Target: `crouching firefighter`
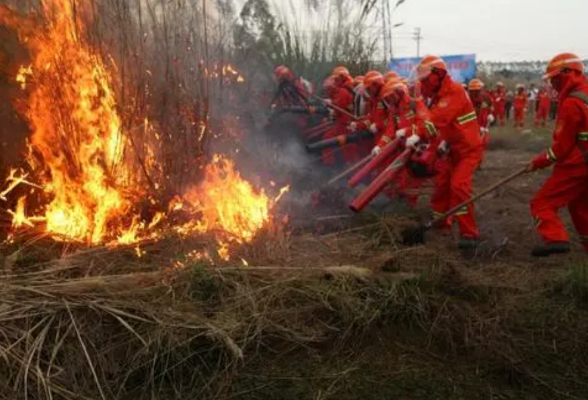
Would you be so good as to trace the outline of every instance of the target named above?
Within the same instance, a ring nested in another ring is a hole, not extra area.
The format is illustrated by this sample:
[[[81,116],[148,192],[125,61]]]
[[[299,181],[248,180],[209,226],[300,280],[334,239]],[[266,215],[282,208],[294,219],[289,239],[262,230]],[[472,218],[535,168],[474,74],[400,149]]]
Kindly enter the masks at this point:
[[[533,248],[532,255],[536,257],[544,257],[554,254],[570,252],[570,238],[558,214],[560,208],[567,207],[584,248],[588,253],[588,81],[584,75],[584,64],[578,56],[570,53],[563,53],[553,58],[548,65],[544,79],[548,81],[557,93],[560,105],[553,137],[552,146],[533,160],[528,167],[529,172],[546,168],[553,165],[553,172],[531,202],[531,211],[538,231],[545,244]]]

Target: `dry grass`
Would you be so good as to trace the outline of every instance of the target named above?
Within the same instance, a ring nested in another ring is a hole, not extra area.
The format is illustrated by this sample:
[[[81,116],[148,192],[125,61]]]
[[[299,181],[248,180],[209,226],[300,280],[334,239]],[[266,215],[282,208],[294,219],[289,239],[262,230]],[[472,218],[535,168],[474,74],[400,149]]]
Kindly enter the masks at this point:
[[[588,326],[588,317],[584,311],[586,286],[584,269],[578,267],[568,276],[561,276],[554,287],[554,273],[539,280],[534,271],[496,265],[491,271],[465,267],[464,262],[434,248],[402,249],[393,244],[398,221],[388,217],[360,227],[352,227],[320,236],[309,234],[293,237],[268,233],[257,242],[242,248],[239,256],[248,259],[250,267],[190,262],[181,271],[170,266],[196,244],[172,239],[144,246],[147,255],[137,260],[133,249],[70,249],[66,256],[54,257],[64,249],[50,248],[47,262],[39,263],[28,258],[26,253],[50,247],[40,243],[4,258],[4,270],[0,285],[0,385],[9,398],[63,399],[224,398],[240,388],[238,384],[257,355],[282,354],[284,358],[295,349],[345,347],[371,332],[385,330],[395,343],[404,343],[403,331],[419,339],[419,353],[452,364],[476,365],[488,379],[515,379],[515,386],[537,387],[558,397],[567,386],[575,393],[586,388],[579,350],[584,349],[582,333]]]

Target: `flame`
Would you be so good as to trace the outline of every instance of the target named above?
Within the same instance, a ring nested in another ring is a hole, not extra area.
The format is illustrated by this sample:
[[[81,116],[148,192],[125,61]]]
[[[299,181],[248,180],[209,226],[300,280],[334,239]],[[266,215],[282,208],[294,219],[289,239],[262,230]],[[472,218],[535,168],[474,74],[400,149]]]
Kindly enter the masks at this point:
[[[272,221],[272,208],[288,188],[282,189],[279,196],[273,199],[241,177],[232,160],[218,155],[204,169],[204,180],[181,196],[177,196],[162,205],[167,211],[154,213],[148,220],[141,217],[142,204],[159,204],[151,195],[164,185],[163,170],[159,164],[161,153],[156,145],[164,140],[146,117],[138,118],[143,124],[132,129],[126,128],[116,100],[115,77],[107,65],[116,72],[116,64],[111,57],[107,62],[84,41],[86,34],[83,22],[73,8],[72,0],[41,0],[43,11],[48,20],[30,35],[21,38],[31,54],[32,65],[20,69],[16,79],[27,91],[23,93],[28,97],[26,116],[32,131],[26,159],[29,167],[24,170],[12,170],[0,198],[5,201],[19,184],[41,189],[33,191],[39,198],[32,202],[25,196],[19,198],[15,210],[11,212],[13,229],[29,227],[41,228],[56,240],[109,245],[134,245],[138,258],[145,254],[137,244],[147,239],[156,239],[169,232],[177,232],[183,235],[210,233],[215,237],[218,256],[224,260],[230,259],[233,246],[252,242],[259,231]],[[231,82],[244,82],[244,76],[230,64],[216,63],[212,72],[204,71],[210,77],[216,76]],[[144,156],[140,165],[130,138],[134,130],[139,130],[142,136]],[[210,253],[193,253],[192,258],[211,260]],[[205,121],[198,121],[199,135],[203,136],[207,128]],[[169,217],[173,214],[189,218],[188,222]],[[41,204],[32,211],[26,204]],[[13,22],[12,26],[18,30],[20,26]],[[34,74],[32,83],[27,79]]]
[[[27,85],[27,81],[28,77],[33,75],[32,66],[32,65],[27,66],[29,67],[20,66],[18,73],[16,77],[16,82],[20,84],[21,88],[21,89],[25,90]]]
[[[230,259],[230,243],[242,244],[252,242],[258,232],[271,221],[271,210],[279,199],[272,199],[262,190],[255,190],[251,184],[242,178],[239,172],[235,170],[234,161],[219,155],[215,155],[212,162],[205,168],[203,180],[200,185],[187,192],[185,199],[190,205],[201,217],[192,228],[197,231],[202,232],[213,231],[217,233],[218,247],[217,251],[222,260]],[[286,187],[280,192],[285,193]]]
[[[26,203],[26,197],[23,196],[18,199],[17,205],[15,211],[8,210],[9,214],[13,216],[12,224],[13,228],[20,228],[24,226],[33,227],[34,225],[32,221],[27,217],[25,213]]]
[[[38,175],[44,177],[41,185],[52,200],[46,206],[42,216],[48,232],[64,239],[96,244],[119,237],[123,243],[136,239],[140,223],[132,216],[133,206],[139,202],[142,196],[139,171],[126,153],[127,139],[123,132],[110,76],[101,57],[94,53],[82,40],[83,24],[76,18],[70,0],[43,0],[42,4],[45,15],[50,16],[45,29],[25,42],[32,52],[32,65],[20,69],[17,79],[24,87],[27,75],[35,71],[35,81],[29,97],[27,116],[33,132],[31,139],[31,153],[28,158],[31,169],[41,165]],[[26,175],[19,178],[12,172],[9,186],[0,196],[4,197],[19,184],[25,182]],[[43,160],[39,162],[32,154]]]

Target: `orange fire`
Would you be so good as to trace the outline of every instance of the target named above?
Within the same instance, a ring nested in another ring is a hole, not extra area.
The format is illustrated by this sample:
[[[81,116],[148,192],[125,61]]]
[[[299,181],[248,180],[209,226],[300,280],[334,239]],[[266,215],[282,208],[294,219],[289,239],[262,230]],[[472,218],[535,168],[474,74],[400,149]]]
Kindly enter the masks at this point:
[[[231,245],[249,243],[271,219],[271,210],[277,200],[269,197],[261,190],[257,190],[240,176],[231,160],[218,156],[206,167],[204,180],[185,195],[170,202],[166,213],[157,213],[146,220],[140,218],[142,205],[155,203],[152,197],[162,185],[163,177],[158,176],[160,136],[146,118],[143,126],[143,163],[139,165],[136,147],[131,145],[129,128],[125,129],[117,104],[113,78],[102,57],[91,49],[84,40],[84,24],[74,12],[71,0],[41,0],[47,22],[30,36],[22,38],[32,55],[32,65],[20,69],[17,79],[28,96],[28,110],[26,115],[32,131],[28,161],[30,173],[12,171],[5,189],[0,194],[3,200],[20,185],[28,185],[39,189],[34,194],[43,196],[41,201],[29,202],[26,196],[20,197],[13,214],[13,228],[40,227],[53,238],[90,244],[132,244],[161,236],[166,229],[184,234],[213,232],[218,243],[217,252],[222,259],[229,259]],[[170,227],[165,217],[181,209],[193,218],[189,222]],[[214,66],[220,75],[243,81],[243,76],[233,67],[227,64]],[[28,209],[27,204],[40,204],[39,209]]]
[[[83,39],[83,25],[76,15],[69,0],[43,0],[42,4],[45,15],[49,17],[45,30],[39,29],[35,36],[26,38],[33,59],[31,66],[20,69],[17,80],[25,89],[28,75],[36,77],[29,94],[27,118],[33,131],[31,139],[31,153],[28,158],[31,169],[37,168],[37,178],[42,177],[41,185],[51,200],[42,212],[47,232],[63,239],[96,244],[122,237],[126,240],[138,229],[138,223],[132,216],[134,206],[145,195],[139,170],[128,151],[128,138],[123,132],[110,76],[101,57],[91,51]],[[15,176],[10,176],[12,183],[19,183]]]
[[[262,189],[258,191],[236,171],[233,161],[219,155],[215,155],[213,161],[206,167],[204,179],[198,186],[193,188],[185,195],[185,199],[193,211],[201,216],[187,229],[202,232],[215,232],[219,245],[217,251],[220,257],[226,260],[230,255],[229,244],[239,244],[250,243],[258,232],[271,221],[271,210],[288,188],[283,188],[279,196],[274,199],[270,198]]]

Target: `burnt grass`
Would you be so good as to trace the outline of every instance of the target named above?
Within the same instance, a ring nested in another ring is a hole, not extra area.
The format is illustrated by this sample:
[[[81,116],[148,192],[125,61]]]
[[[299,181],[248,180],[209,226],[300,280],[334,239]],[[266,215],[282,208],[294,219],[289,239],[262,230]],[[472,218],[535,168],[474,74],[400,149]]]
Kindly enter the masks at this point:
[[[528,175],[481,201],[477,208],[484,242],[478,252],[461,255],[454,247],[455,237],[427,233],[428,245],[409,249],[398,244],[399,232],[427,214],[425,204],[414,214],[404,214],[402,206],[382,204],[357,217],[329,218],[330,214],[345,215],[342,208],[296,214],[296,205],[291,205],[293,222],[304,217],[308,221],[289,234],[278,229],[261,235],[255,243],[243,247],[238,255],[249,262],[249,267],[188,261],[183,269],[162,268],[192,247],[173,238],[145,246],[146,256],[137,260],[132,249],[68,249],[68,257],[60,257],[64,249],[51,243],[18,242],[4,247],[0,277],[0,398],[17,399],[375,399],[588,399],[588,261],[579,249],[562,258],[534,261],[527,254],[536,242],[527,203],[545,175]],[[548,130],[521,133],[508,129],[497,130],[483,169],[476,175],[476,187],[481,189],[511,172],[550,142]]]

